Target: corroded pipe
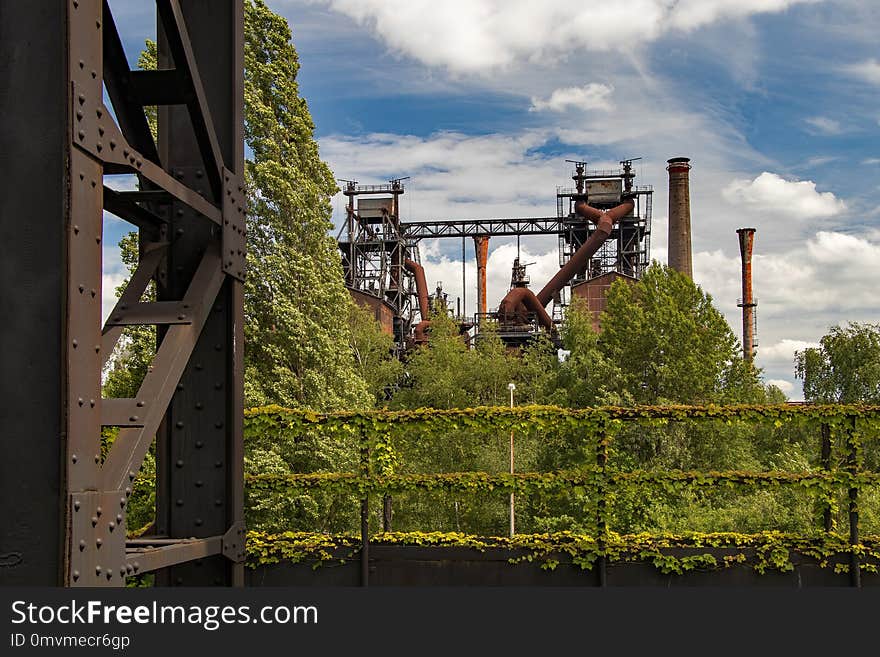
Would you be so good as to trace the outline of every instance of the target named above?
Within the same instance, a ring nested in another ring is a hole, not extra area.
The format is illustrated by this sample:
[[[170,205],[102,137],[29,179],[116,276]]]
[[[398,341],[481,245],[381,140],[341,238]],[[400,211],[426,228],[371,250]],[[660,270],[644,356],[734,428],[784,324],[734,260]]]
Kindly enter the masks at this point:
[[[583,201],[578,201],[575,206],[575,211],[582,216],[596,221],[597,228],[587,241],[581,245],[569,260],[545,286],[536,296],[542,307],[547,305],[553,297],[574,277],[576,273],[585,269],[589,260],[598,250],[610,235],[614,222],[631,212],[634,207],[634,200],[626,199],[623,203],[607,211],[602,211],[592,207]]]
[[[416,289],[421,317],[421,321],[414,327],[414,337],[416,344],[426,344],[428,341],[427,334],[427,330],[430,325],[430,305],[426,280],[424,269],[420,264],[410,259],[406,259],[404,263],[405,268],[413,274],[415,278]]]
[[[420,312],[423,320],[430,318],[430,307],[429,298],[424,268],[418,263],[410,259],[406,259],[404,264],[405,268],[415,276],[415,282]]]
[[[552,327],[552,320],[543,305],[532,291],[524,286],[511,289],[498,306],[498,319],[503,322],[514,322],[520,324],[527,324],[529,311],[534,313],[540,325],[549,331]]]

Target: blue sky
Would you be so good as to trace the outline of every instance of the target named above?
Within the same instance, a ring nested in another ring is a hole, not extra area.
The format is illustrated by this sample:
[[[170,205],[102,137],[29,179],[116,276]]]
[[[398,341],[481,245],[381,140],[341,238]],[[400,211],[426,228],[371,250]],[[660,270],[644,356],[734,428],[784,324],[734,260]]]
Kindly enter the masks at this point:
[[[631,0],[627,3],[494,0],[395,3],[387,0],[269,0],[269,6],[289,19],[301,60],[300,89],[311,109],[322,154],[338,177],[369,183],[410,175],[402,206],[406,219],[554,215],[556,186],[569,182],[569,159],[584,159],[598,169],[638,156],[637,183],[655,186],[652,257],[666,262],[666,158],[684,155],[692,158],[692,214],[695,281],[712,296],[738,336],[741,324],[736,300],[741,295],[736,227],[756,227],[754,285],[758,303],[758,366],[793,399],[801,398],[800,382],[793,379],[793,350],[816,344],[832,324],[878,320],[880,274],[880,58],[880,3],[866,0]],[[460,241],[421,243],[429,286],[440,280],[452,299],[461,294]],[[149,3],[111,1],[131,60],[156,23]],[[515,245],[497,238],[489,249],[489,306],[496,305],[507,288]],[[546,281],[558,265],[555,240],[523,240],[533,282]],[[472,263],[468,263],[469,287],[475,279]],[[333,199],[337,217],[343,201]]]

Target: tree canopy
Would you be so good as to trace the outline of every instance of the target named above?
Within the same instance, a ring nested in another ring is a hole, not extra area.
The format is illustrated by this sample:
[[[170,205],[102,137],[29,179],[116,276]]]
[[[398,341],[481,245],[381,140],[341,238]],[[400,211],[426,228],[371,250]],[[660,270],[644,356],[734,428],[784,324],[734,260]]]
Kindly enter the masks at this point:
[[[822,337],[818,348],[808,348],[795,353],[795,375],[802,380],[804,396],[807,401],[830,403],[880,403],[880,324],[850,322],[846,327],[834,326]]]

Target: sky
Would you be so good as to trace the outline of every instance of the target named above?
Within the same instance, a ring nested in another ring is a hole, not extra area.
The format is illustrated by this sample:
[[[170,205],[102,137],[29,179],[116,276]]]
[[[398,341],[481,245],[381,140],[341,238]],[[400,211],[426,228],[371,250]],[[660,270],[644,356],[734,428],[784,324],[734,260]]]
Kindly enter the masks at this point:
[[[875,43],[880,24],[880,3],[870,0],[631,0],[625,3],[500,0],[407,0],[268,0],[269,7],[288,18],[300,59],[299,86],[313,116],[321,155],[338,177],[369,184],[409,175],[401,206],[403,220],[541,216],[556,216],[556,185],[571,186],[569,159],[587,161],[590,169],[617,168],[619,160],[639,157],[636,184],[654,186],[651,258],[666,264],[668,158],[691,157],[691,201],[694,278],[741,338],[739,227],[755,227],[754,288],[757,299],[757,363],[765,381],[779,386],[793,400],[802,399],[801,382],[794,378],[794,351],[816,345],[832,325],[880,321],[880,202],[880,50]],[[419,245],[430,289],[440,282],[452,301],[462,295],[461,241],[427,240]],[[150,3],[110,0],[131,64],[156,23]],[[512,239],[492,238],[488,266],[488,305],[494,308],[507,291],[516,246]],[[533,283],[540,287],[559,268],[556,238],[523,238],[521,248]],[[123,229],[110,220],[105,258],[105,307],[122,272],[112,238]],[[472,243],[467,245],[467,311],[473,312],[475,277]],[[340,225],[344,199],[333,198],[335,224]]]

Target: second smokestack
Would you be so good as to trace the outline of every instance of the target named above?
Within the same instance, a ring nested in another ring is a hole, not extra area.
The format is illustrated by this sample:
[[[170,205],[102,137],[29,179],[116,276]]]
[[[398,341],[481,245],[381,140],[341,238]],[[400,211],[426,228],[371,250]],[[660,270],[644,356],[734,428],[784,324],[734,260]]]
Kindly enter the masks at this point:
[[[669,186],[668,263],[669,267],[678,271],[692,279],[691,224],[689,189],[689,172],[691,168],[688,157],[677,157],[668,160]]]

